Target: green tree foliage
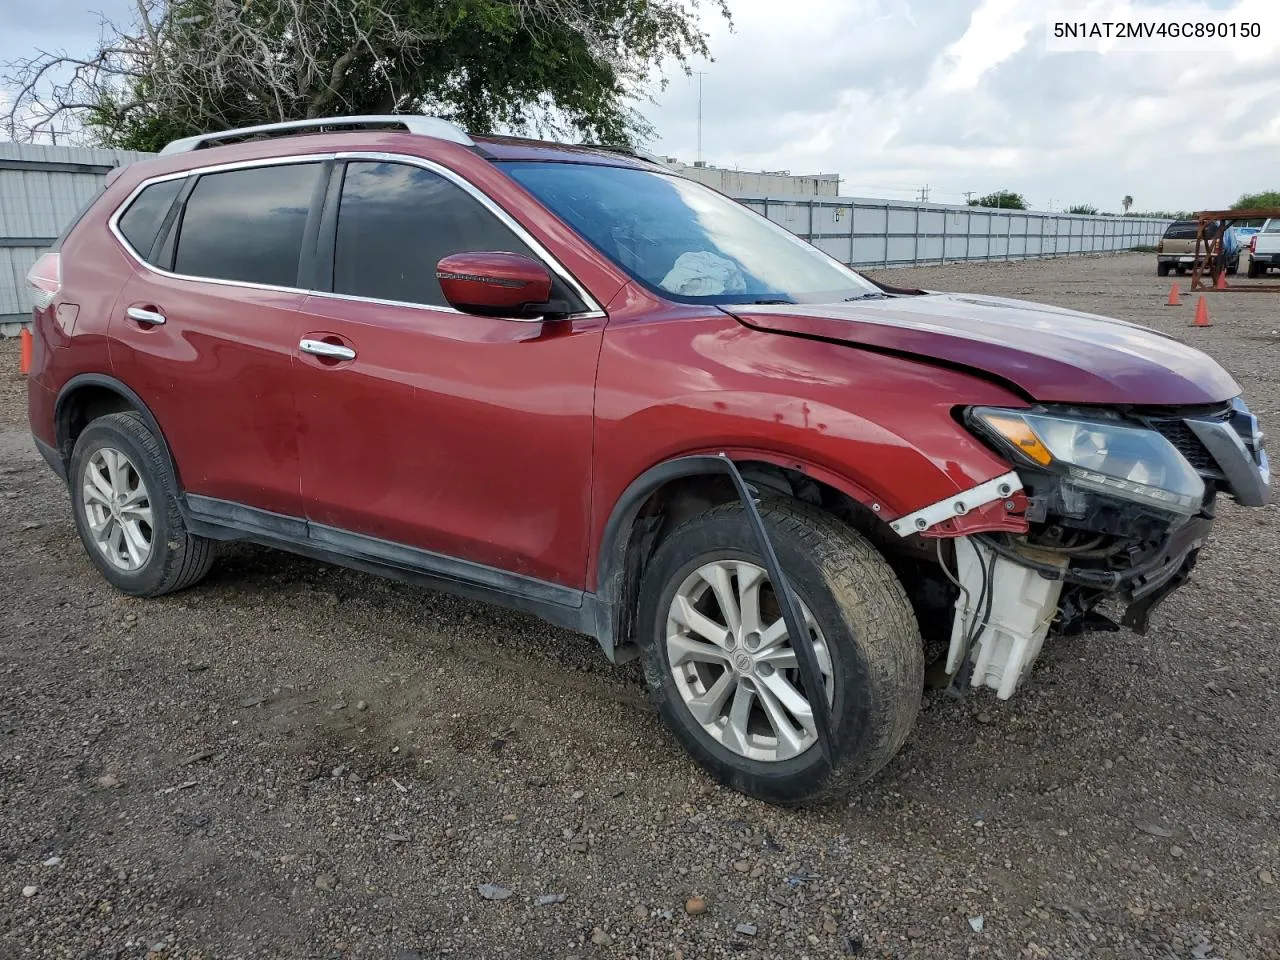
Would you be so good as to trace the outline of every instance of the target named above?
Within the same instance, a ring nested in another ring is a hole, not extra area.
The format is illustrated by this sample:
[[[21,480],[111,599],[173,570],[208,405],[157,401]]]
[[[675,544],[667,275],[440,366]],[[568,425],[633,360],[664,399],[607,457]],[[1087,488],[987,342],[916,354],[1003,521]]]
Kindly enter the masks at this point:
[[[1065,212],[1069,214],[1094,215],[1098,215],[1098,207],[1088,204],[1079,204],[1067,207]]]
[[[1007,190],[1001,190],[969,201],[969,206],[1024,210],[1028,207],[1022,194]]]
[[[7,120],[11,137],[27,139],[83,130],[94,143],[150,151],[173,139],[208,131],[276,121],[353,114],[426,113],[446,117],[479,134],[500,129],[542,135],[577,135],[600,143],[636,142],[650,130],[634,106],[657,67],[670,58],[686,70],[689,58],[710,55],[698,15],[705,9],[728,18],[727,0],[141,0],[134,24],[105,23],[98,48],[82,57],[44,54],[8,65],[3,80],[11,92]]]
[[[1264,208],[1280,208],[1280,191],[1265,191],[1256,193],[1242,195],[1232,206],[1231,210],[1240,210]]]

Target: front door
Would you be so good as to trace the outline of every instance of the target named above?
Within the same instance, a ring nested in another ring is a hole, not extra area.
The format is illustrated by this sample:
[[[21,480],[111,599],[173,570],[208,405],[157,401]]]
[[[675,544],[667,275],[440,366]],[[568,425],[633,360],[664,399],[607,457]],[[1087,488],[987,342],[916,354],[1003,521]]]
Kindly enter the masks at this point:
[[[580,589],[584,581],[588,534],[594,385],[604,320],[598,317],[542,323],[462,314],[446,305],[434,272],[439,258],[462,251],[502,250],[534,255],[514,232],[461,187],[435,171],[410,163],[350,160],[346,168],[333,236],[332,293],[311,295],[303,304],[298,334],[300,442],[302,490],[312,538],[349,545],[345,532],[408,546]]]

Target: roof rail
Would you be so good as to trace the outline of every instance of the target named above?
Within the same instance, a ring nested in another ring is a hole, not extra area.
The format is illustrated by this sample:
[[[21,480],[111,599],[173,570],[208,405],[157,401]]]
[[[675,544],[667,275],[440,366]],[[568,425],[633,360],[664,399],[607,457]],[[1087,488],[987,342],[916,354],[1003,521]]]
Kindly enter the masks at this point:
[[[664,158],[645,150],[627,145],[601,144],[584,143],[582,146],[606,152],[628,156],[670,169],[671,165]]]
[[[401,128],[413,134],[447,140],[467,147],[475,144],[463,129],[450,122],[439,118],[420,115],[362,115],[358,116],[333,117],[275,123],[239,128],[179,139],[169,143],[159,152],[164,155],[188,152],[215,145],[221,142],[289,135],[299,133],[350,130],[365,128]]]

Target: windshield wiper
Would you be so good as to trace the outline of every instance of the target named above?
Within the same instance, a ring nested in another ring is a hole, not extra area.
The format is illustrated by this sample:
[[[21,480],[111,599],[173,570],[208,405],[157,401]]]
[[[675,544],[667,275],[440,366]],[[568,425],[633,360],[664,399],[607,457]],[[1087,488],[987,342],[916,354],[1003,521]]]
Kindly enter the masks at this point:
[[[747,302],[751,305],[796,305],[796,300],[788,299],[778,298],[780,299],[758,299]]]
[[[888,294],[881,292],[869,292],[862,294],[846,298],[841,302],[849,302],[876,299],[885,299],[890,298]]]

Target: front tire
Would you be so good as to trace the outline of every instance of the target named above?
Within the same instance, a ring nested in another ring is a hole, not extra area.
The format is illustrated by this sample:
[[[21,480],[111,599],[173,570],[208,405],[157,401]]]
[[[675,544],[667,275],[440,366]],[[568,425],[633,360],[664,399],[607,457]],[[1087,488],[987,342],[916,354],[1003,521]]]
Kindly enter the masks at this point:
[[[906,593],[883,557],[854,529],[816,508],[792,501],[763,500],[759,508],[778,557],[799,600],[825,679],[825,694],[832,709],[833,757],[828,763],[816,742],[809,696],[796,670],[796,658],[744,509],[739,502],[716,507],[685,522],[658,547],[641,585],[639,635],[644,648],[646,678],[660,715],[697,762],[724,784],[767,802],[794,805],[843,794],[872,776],[896,754],[912,728],[921,700],[924,667],[922,640]]]
[[[214,559],[214,543],[186,531],[163,447],[138,414],[124,411],[93,420],[81,433],[74,446],[68,476],[76,528],[93,564],[114,587],[131,596],[154,597],[192,586],[206,575]]]

